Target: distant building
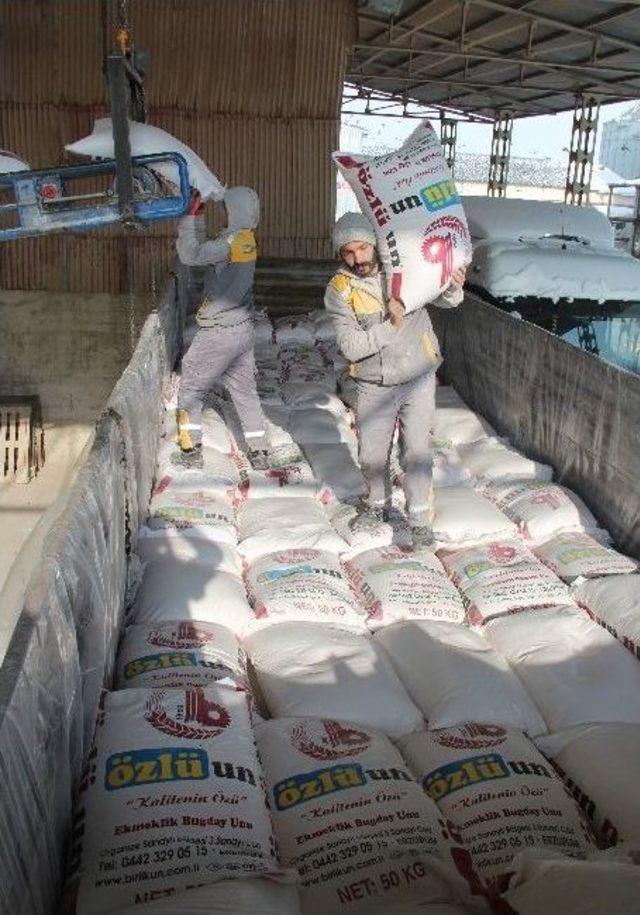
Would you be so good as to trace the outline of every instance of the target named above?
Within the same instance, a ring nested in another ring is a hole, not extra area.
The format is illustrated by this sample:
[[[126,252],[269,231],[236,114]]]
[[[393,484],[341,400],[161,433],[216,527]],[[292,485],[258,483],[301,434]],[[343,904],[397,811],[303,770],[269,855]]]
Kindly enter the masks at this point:
[[[640,106],[636,105],[621,118],[603,123],[601,134],[601,142],[599,158],[601,164],[619,175],[623,178],[628,180],[640,177]]]

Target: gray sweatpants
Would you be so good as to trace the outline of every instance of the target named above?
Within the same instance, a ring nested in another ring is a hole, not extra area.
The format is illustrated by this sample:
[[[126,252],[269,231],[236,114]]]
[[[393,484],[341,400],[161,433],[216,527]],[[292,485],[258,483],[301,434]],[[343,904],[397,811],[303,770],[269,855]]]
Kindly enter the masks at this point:
[[[412,525],[429,524],[431,506],[430,499],[433,463],[429,443],[430,433],[435,413],[435,373],[431,372],[413,381],[393,386],[385,386],[362,381],[357,381],[356,416],[360,464],[369,488],[368,500],[372,506],[383,506],[389,503],[391,490],[389,463],[395,427],[399,422],[400,442],[400,461],[404,474],[404,488],[409,519]]]
[[[247,321],[234,326],[223,327],[199,328],[182,362],[182,375],[178,398],[178,408],[188,414],[191,440],[196,444],[202,440],[202,422],[203,402],[206,395],[216,383],[227,389],[239,418],[249,450],[266,449],[265,419],[256,388],[256,368],[253,348],[254,334],[252,322]]]

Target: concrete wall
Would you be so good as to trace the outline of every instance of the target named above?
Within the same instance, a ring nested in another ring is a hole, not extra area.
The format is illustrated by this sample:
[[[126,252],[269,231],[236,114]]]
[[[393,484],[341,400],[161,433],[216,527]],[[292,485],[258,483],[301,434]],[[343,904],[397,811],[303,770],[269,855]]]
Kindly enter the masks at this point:
[[[0,320],[2,328],[0,343],[0,394],[36,394],[40,397],[44,424],[92,424],[132,354],[130,300],[133,307],[133,341],[151,305],[149,298],[93,294],[0,291]]]

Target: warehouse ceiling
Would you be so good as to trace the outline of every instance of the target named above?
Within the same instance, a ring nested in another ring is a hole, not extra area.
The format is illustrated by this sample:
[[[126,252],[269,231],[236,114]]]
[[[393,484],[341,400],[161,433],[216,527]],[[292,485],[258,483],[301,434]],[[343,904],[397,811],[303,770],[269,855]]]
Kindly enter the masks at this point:
[[[574,108],[576,95],[594,95],[603,104],[640,98],[640,1],[620,3],[603,0],[393,0],[367,0],[358,4],[359,35],[347,68],[347,82],[364,98],[371,92],[374,103],[389,95],[436,109],[440,108],[480,118],[493,118],[500,109],[510,110],[515,117],[553,113]]]

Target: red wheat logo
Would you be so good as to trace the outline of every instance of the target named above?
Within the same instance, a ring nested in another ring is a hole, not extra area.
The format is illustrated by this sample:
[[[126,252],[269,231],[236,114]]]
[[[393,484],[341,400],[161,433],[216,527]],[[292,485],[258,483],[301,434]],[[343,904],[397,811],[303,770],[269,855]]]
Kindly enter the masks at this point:
[[[192,688],[184,691],[171,690],[169,695],[163,691],[154,691],[147,702],[145,715],[145,719],[158,730],[172,737],[188,740],[205,740],[218,736],[232,722],[229,712],[222,706],[207,700],[202,688]],[[176,706],[168,709],[167,706]]]
[[[322,720],[318,721],[305,721],[295,725],[291,732],[291,741],[299,751],[312,758],[325,761],[338,759],[342,757],[358,755],[368,748],[371,739],[368,734],[345,725],[333,720]]]
[[[455,728],[432,732],[433,739],[440,745],[452,749],[478,749],[498,746],[506,740],[507,734],[504,728],[492,725],[471,723]]]
[[[469,234],[462,220],[454,216],[443,216],[433,222],[427,230],[430,234],[426,235],[422,245],[422,253],[425,260],[429,263],[435,265],[439,264],[441,268],[440,285],[444,286],[448,283],[453,271],[453,254],[456,243],[455,235],[459,237],[466,247]]]

